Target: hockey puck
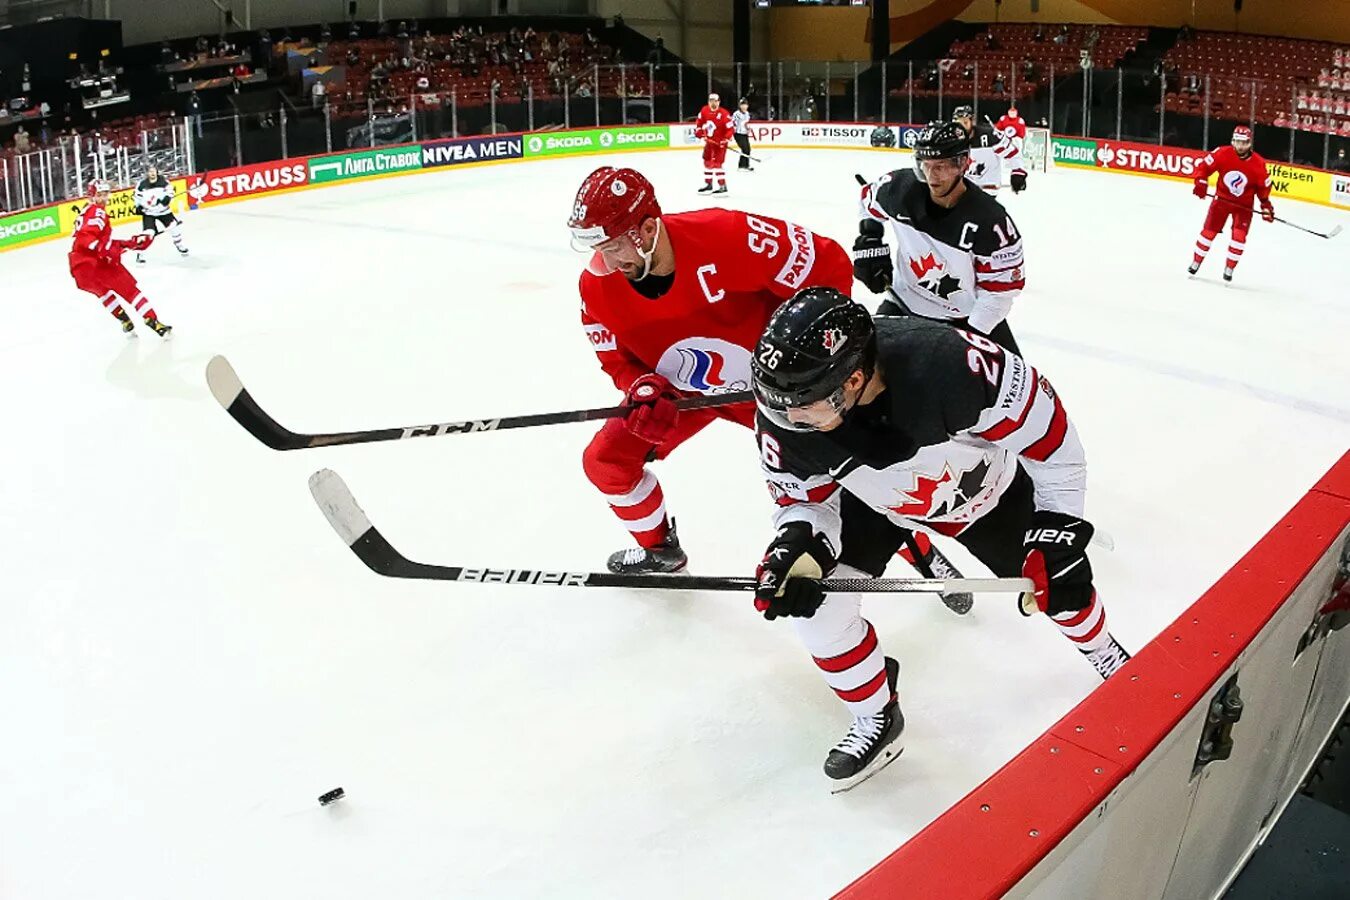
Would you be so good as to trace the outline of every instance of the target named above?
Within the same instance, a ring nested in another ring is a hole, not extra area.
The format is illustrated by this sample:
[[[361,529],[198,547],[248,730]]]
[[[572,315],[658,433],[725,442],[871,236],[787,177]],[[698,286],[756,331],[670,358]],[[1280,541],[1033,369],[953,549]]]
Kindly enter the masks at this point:
[[[337,787],[319,796],[318,801],[321,806],[326,806],[345,797],[345,790],[341,787]]]

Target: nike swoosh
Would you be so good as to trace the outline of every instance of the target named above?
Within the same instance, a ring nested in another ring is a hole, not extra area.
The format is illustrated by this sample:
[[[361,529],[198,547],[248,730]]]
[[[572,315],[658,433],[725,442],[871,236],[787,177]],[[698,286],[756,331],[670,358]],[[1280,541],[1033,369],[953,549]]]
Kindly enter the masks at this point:
[[[848,465],[853,461],[853,457],[849,457],[836,467],[827,470],[828,475],[833,478],[837,478]]]

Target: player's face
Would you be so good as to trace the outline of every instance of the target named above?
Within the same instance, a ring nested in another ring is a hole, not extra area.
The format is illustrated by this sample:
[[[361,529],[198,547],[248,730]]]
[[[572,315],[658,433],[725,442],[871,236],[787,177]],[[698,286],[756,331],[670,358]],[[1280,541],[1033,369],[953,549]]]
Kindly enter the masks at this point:
[[[967,160],[963,157],[919,161],[925,181],[928,185],[931,193],[940,197],[945,196],[953,190],[964,174]]]
[[[630,280],[640,280],[647,268],[647,263],[635,242],[633,235],[625,234],[601,243],[594,248],[606,272],[620,272]],[[642,241],[644,251],[650,246],[655,237],[655,221],[649,218],[643,224],[636,236],[637,240]]]
[[[708,104],[711,110],[715,110],[719,108],[720,104],[720,100],[715,97],[709,97]]]
[[[765,410],[769,417],[792,430],[830,432],[842,425],[844,414],[856,404],[866,383],[866,379],[861,371],[855,371],[840,388],[828,397],[804,406],[788,408],[780,412]]]
[[[1244,157],[1250,154],[1252,147],[1252,141],[1234,137],[1232,140],[1232,144],[1238,155]]]
[[[973,120],[971,117],[964,116],[953,119],[964,127],[967,132],[972,132]]]

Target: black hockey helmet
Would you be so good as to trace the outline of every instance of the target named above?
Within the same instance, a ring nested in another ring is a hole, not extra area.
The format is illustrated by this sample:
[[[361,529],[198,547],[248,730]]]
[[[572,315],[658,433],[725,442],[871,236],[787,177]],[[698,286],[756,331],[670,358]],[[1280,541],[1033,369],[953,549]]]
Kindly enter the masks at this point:
[[[952,121],[934,121],[925,126],[917,137],[914,146],[914,167],[920,181],[928,182],[921,163],[926,160],[950,159],[960,161],[969,157],[971,143],[970,135],[960,123]]]
[[[878,147],[893,148],[896,144],[896,135],[893,129],[885,125],[879,125],[874,128],[870,134],[869,139],[871,146]]]
[[[876,357],[876,341],[873,321],[865,308],[834,288],[818,286],[802,289],[775,311],[757,345],[752,360],[754,391],[760,412],[780,426],[795,431],[813,430],[812,425],[790,421],[788,410],[809,406],[823,400],[830,400],[836,414],[844,414],[843,384],[856,369],[870,377]]]
[[[973,106],[968,105],[962,105],[955,108],[952,113],[952,120],[955,121],[962,119],[969,119],[973,121],[975,117]]]

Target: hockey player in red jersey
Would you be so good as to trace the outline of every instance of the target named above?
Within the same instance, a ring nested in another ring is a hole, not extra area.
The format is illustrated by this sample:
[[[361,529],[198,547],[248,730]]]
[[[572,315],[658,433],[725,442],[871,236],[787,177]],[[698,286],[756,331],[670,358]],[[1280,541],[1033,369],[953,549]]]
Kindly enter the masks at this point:
[[[1272,182],[1265,160],[1252,149],[1252,129],[1240,124],[1234,129],[1231,144],[1217,148],[1206,156],[1195,171],[1194,194],[1202,199],[1208,198],[1208,178],[1213,173],[1218,172],[1216,188],[1188,270],[1192,276],[1197,273],[1217,235],[1231,216],[1232,221],[1227,258],[1223,279],[1231,283],[1234,270],[1243,253],[1253,214],[1253,197],[1259,199],[1262,218],[1269,222],[1274,220],[1274,210],[1269,198]]]
[[[1014,143],[1018,150],[1022,151],[1027,130],[1026,121],[1019,115],[1017,107],[1014,103],[994,126],[996,130]]]
[[[621,573],[679,572],[687,561],[666,508],[662,488],[647,463],[665,458],[677,447],[718,418],[752,428],[755,408],[751,402],[705,409],[678,411],[673,402],[683,395],[749,391],[752,349],[777,306],[805,286],[826,286],[848,295],[853,281],[848,254],[832,240],[785,220],[719,208],[663,215],[650,181],[633,169],[598,168],[579,188],[569,222],[574,246],[592,254],[580,281],[582,323],[604,371],[635,409],[624,419],[609,419],[584,451],[582,468],[638,544],[609,556],[608,569]],[[901,556],[927,578],[957,578],[961,575],[924,534],[907,534]],[[969,610],[970,594],[949,594],[942,601],[957,614]]]
[[[146,326],[162,337],[168,336],[172,327],[159,321],[153,308],[140,290],[135,278],[122,266],[121,257],[125,250],[141,251],[150,245],[154,235],[142,232],[129,240],[114,239],[106,207],[111,187],[104,181],[90,182],[88,190],[89,202],[77,218],[71,250],[68,257],[70,271],[79,289],[97,296],[105,308],[120,322],[125,333],[134,334],[134,323],[118,301],[130,307],[143,318]]]
[[[706,104],[700,111],[695,124],[695,133],[705,141],[703,155],[705,184],[698,193],[727,193],[727,185],[724,165],[728,145],[735,135],[731,113],[721,106],[719,94],[711,93]],[[714,190],[714,180],[718,184]]]

